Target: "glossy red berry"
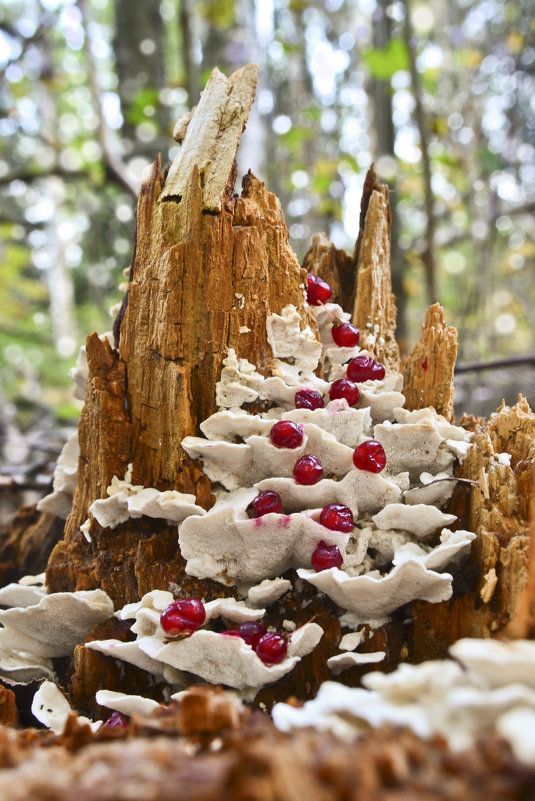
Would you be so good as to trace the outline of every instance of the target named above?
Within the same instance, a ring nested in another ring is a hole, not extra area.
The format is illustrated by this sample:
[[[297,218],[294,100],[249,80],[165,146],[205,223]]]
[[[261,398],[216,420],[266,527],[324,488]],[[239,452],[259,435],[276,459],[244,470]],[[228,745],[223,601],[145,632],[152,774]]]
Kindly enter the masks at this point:
[[[176,600],[168,605],[162,613],[160,617],[160,622],[164,631],[171,636],[175,636],[183,632],[192,632],[196,630],[204,623],[206,616],[204,605],[199,601],[192,598]]]
[[[385,375],[385,369],[383,365],[368,356],[357,356],[350,361],[347,368],[347,375],[349,379],[358,383],[364,382],[368,380],[382,380]]]
[[[353,456],[353,461],[356,467],[359,469],[374,473],[378,473],[383,470],[386,465],[386,454],[381,444],[374,440],[367,440],[360,444],[355,450]]]
[[[322,408],[324,407],[324,403],[322,395],[318,391],[306,388],[298,390],[295,394],[295,408],[302,408],[312,410]]]
[[[266,627],[261,623],[254,621],[248,621],[241,624],[238,630],[240,635],[245,642],[253,648],[256,648],[260,639],[267,633]]]
[[[352,381],[346,378],[342,378],[333,382],[329,390],[329,396],[331,400],[344,398],[350,406],[351,406],[358,402],[359,398],[359,391],[357,385]]]
[[[316,306],[324,304],[330,300],[332,293],[330,286],[327,283],[317,276],[308,273],[307,278],[307,300],[310,305]]]
[[[271,442],[276,446],[293,449],[298,447],[302,444],[304,437],[303,427],[291,421],[285,420],[274,423],[269,434]]]
[[[228,630],[221,632],[221,635],[229,637],[237,637],[241,638],[239,631],[235,630]]]
[[[283,510],[282,501],[279,494],[271,490],[267,490],[260,493],[253,501],[253,507],[257,517],[261,517],[266,514],[271,513],[281,514]]]
[[[124,728],[128,727],[128,722],[126,718],[118,711],[114,711],[108,719],[103,725],[103,727],[108,728]]]
[[[343,504],[329,504],[323,508],[318,521],[327,528],[331,530],[346,532],[352,531],[354,527],[353,515],[351,509]]]
[[[340,568],[343,562],[343,558],[337,545],[328,545],[322,539],[311,556],[311,563],[314,570],[318,572],[334,567]]]
[[[359,329],[349,323],[341,323],[339,324],[334,324],[331,331],[332,337],[336,345],[340,347],[355,347],[359,342]]]
[[[255,651],[258,657],[267,665],[277,664],[283,661],[287,653],[287,644],[285,640],[280,634],[269,632],[261,637],[256,646]]]
[[[323,468],[320,459],[313,455],[304,455],[297,460],[293,469],[293,476],[296,482],[302,485],[313,485],[323,478]]]

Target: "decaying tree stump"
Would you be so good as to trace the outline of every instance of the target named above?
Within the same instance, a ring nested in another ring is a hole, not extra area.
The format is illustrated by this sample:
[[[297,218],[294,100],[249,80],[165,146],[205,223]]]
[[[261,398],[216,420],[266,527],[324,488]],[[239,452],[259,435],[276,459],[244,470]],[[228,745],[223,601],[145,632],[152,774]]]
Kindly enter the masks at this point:
[[[132,484],[193,493],[206,509],[212,504],[210,483],[180,447],[184,437],[197,433],[199,423],[216,410],[215,389],[229,347],[266,375],[272,355],[266,336],[265,318],[292,302],[313,331],[318,330],[304,303],[306,274],[291,249],[280,203],[251,172],[244,178],[241,196],[234,195],[235,153],[256,90],[256,68],[249,65],[227,79],[215,69],[197,108],[179,123],[175,132],[183,147],[167,174],[162,176],[159,158],[143,175],[138,203],[136,244],[127,293],[115,327],[116,350],[93,333],[87,340],[89,379],[79,430],[80,449],[79,478],[63,540],[56,546],[48,564],[47,579],[49,591],[103,588],[118,606],[137,600],[149,590],[178,585],[180,593],[209,599],[230,592],[221,585],[186,576],[174,526],[142,516],[106,530],[90,517],[89,543],[80,530],[92,502],[105,496],[113,475],[123,478],[132,464]],[[478,534],[466,574],[456,585],[452,600],[442,604],[412,603],[413,625],[406,628],[397,620],[374,633],[368,646],[387,650],[387,670],[403,659],[419,660],[445,654],[448,645],[460,636],[533,635],[535,578],[534,528],[529,522],[529,500],[534,477],[535,418],[523,400],[513,409],[501,408],[482,428],[473,420],[474,446],[457,474],[473,483],[457,488],[451,505],[461,524]],[[315,236],[304,266],[333,284],[335,300],[348,310],[361,332],[361,345],[391,369],[400,369],[395,333],[396,308],[390,278],[390,214],[387,187],[379,185],[372,168],[366,180],[360,220],[360,231],[353,258],[335,248],[323,234]],[[408,409],[432,405],[449,420],[453,419],[452,390],[457,343],[455,330],[447,325],[439,305],[429,308],[419,344],[401,366]],[[311,656],[275,690],[282,696],[295,692],[294,681],[312,676],[317,683],[328,678],[324,655],[320,676]],[[71,690],[83,708],[84,677],[95,670],[93,653],[79,647]],[[336,647],[341,631],[334,615],[322,647]],[[318,620],[329,627],[329,606],[316,600],[317,610]],[[309,683],[305,691],[311,695],[318,688]]]
[[[118,352],[94,335],[88,338],[89,383],[80,425],[80,474],[64,539],[55,549],[48,565],[47,580],[50,591],[101,587],[121,606],[153,588],[168,588],[169,582],[182,580],[185,594],[199,589],[195,580],[185,576],[175,528],[156,521],[132,520],[106,532],[92,519],[89,544],[80,531],[93,501],[104,496],[113,476],[124,477],[129,463],[133,464],[132,483],[163,490],[173,489],[196,494],[199,503],[208,508],[211,503],[210,483],[179,445],[185,436],[197,433],[197,425],[216,409],[214,392],[228,348],[233,348],[265,374],[272,354],[266,338],[265,317],[292,302],[314,331],[315,320],[304,308],[305,275],[289,245],[287,231],[279,201],[250,173],[244,177],[242,195],[233,197],[236,150],[256,91],[257,68],[249,65],[227,79],[216,69],[188,123],[179,156],[164,178],[159,159],[143,175],[138,203],[136,246],[126,298],[117,328]]]

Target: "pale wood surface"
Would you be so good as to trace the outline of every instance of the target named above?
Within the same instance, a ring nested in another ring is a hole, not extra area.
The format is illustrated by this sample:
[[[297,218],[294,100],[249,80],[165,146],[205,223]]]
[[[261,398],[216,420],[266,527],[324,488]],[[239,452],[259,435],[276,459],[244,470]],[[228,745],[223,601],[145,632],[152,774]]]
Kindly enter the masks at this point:
[[[183,145],[177,158],[171,166],[162,194],[162,198],[182,198],[187,191],[193,167],[197,166],[201,177],[203,210],[220,211],[226,187],[232,170],[238,144],[246,124],[255,95],[258,81],[258,66],[249,63],[228,78],[215,68],[190,119],[181,118],[179,130],[175,129],[175,138],[183,138]]]

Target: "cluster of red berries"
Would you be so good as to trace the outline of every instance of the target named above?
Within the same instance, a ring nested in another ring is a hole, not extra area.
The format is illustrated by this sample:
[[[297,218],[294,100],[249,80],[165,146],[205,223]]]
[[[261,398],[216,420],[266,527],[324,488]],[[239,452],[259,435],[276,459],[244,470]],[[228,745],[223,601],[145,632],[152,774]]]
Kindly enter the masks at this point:
[[[263,624],[252,621],[241,624],[237,630],[224,631],[221,635],[239,637],[254,649],[258,657],[267,665],[278,664],[285,658],[287,651],[287,644],[284,637],[274,632],[269,632]],[[202,602],[193,598],[187,598],[174,601],[165,608],[160,617],[160,622],[164,632],[172,638],[182,634],[191,634],[202,626],[206,619],[206,612]],[[107,724],[113,727],[123,725],[123,723],[114,721]]]
[[[355,466],[359,469],[374,473],[380,472],[386,465],[386,457],[383,447],[379,442],[370,439],[363,442],[354,450],[353,459]],[[304,437],[303,427],[291,421],[278,421],[272,425],[269,436],[272,443],[277,447],[295,449],[302,444]],[[323,477],[323,468],[318,457],[311,455],[305,455],[296,461],[293,470],[293,474],[296,481],[301,484],[314,484]],[[268,511],[283,511],[271,509]]]
[[[223,636],[239,637],[252,647],[255,652],[264,664],[271,665],[280,663],[286,657],[287,651],[287,641],[283,636],[275,632],[269,632],[263,624],[253,621],[249,621],[241,624],[237,629],[222,632]]]

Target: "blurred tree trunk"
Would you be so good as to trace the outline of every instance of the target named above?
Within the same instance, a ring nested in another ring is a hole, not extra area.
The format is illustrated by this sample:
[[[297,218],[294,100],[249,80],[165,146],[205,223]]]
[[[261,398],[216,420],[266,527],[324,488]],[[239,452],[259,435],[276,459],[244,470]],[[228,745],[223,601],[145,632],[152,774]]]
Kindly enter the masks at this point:
[[[192,3],[188,0],[180,0],[179,5],[179,24],[182,46],[182,62],[185,78],[185,87],[188,93],[189,107],[192,108],[198,103],[201,86],[201,80],[199,66],[195,57],[195,33],[194,18],[192,12]]]
[[[165,86],[164,31],[159,5],[149,0],[116,0],[114,5],[115,9],[115,31],[113,41],[116,69],[119,81],[118,88],[123,118],[122,136],[130,146],[137,141],[136,131],[135,106],[141,92],[147,89],[146,105],[152,105],[155,109],[154,119],[158,130],[163,131],[168,127],[168,121],[162,107],[159,102],[157,92]]]
[[[257,41],[255,21],[255,4],[249,0],[230,0],[225,5],[206,4],[204,8],[198,4],[193,4],[197,17],[191,15],[189,21],[190,30],[198,28],[200,33],[202,53],[201,71],[203,75],[209,74],[213,68],[217,67],[230,74],[244,65],[253,62],[259,64],[264,60]],[[256,176],[265,177],[265,132],[258,108],[258,103],[254,103],[237,155],[239,173],[243,176],[250,168]],[[190,68],[196,67],[192,62]]]
[[[425,274],[427,301],[430,305],[438,300],[437,289],[435,247],[435,231],[436,225],[433,194],[428,132],[422,98],[422,89],[419,72],[417,67],[415,47],[411,19],[411,9],[410,0],[404,0],[405,21],[404,26],[404,37],[409,59],[409,66],[412,88],[415,104],[415,122],[419,132],[423,172],[425,213],[427,218],[425,246],[422,256]]]
[[[407,329],[406,316],[407,296],[404,285],[405,260],[399,244],[399,222],[394,186],[390,187],[394,194],[391,204],[391,260],[392,288],[396,299],[398,312],[396,337],[402,354],[407,353]],[[393,122],[391,81],[374,78],[371,83],[371,93],[373,100],[375,137],[376,137],[376,157],[389,156],[395,159],[394,150],[395,134]],[[387,15],[388,0],[378,0],[377,7],[373,17],[372,36],[374,48],[381,49],[387,47],[392,35],[391,18]]]

